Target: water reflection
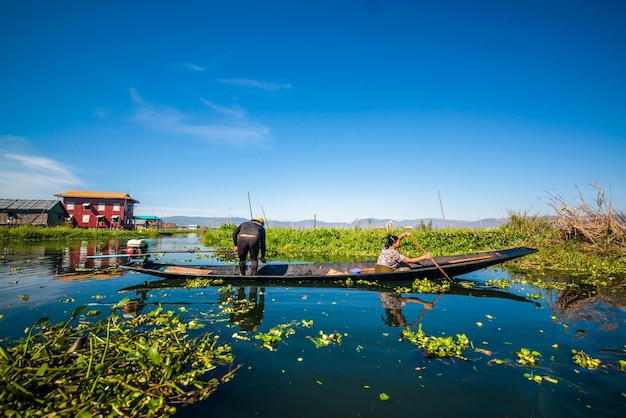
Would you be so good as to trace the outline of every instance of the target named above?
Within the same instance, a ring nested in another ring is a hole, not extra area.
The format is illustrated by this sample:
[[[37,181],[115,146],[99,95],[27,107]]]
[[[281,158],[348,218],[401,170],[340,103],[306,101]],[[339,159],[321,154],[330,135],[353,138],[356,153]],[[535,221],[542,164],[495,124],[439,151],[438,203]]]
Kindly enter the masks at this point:
[[[598,328],[607,331],[617,330],[623,323],[619,309],[625,306],[623,293],[625,288],[601,288],[600,286],[589,284],[581,284],[574,287],[569,287],[558,292],[556,299],[550,306],[561,321],[568,323],[573,323],[583,321],[592,323]]]
[[[68,244],[63,242],[48,242],[32,244],[32,243],[15,242],[5,243],[2,247],[2,262],[20,267],[26,265],[37,265],[46,267],[46,271],[56,275],[64,275],[74,273],[83,273],[91,271],[104,271],[116,268],[123,259],[115,257],[90,258],[94,256],[123,254],[126,244],[118,240],[110,240],[105,242],[97,241],[82,241]]]
[[[262,322],[265,306],[265,287],[250,287],[246,296],[246,287],[237,287],[234,292],[226,292],[225,296],[231,298],[234,310],[230,315],[230,322],[239,326],[242,331],[255,331]]]
[[[539,278],[533,278],[541,287],[541,283],[545,282],[547,288],[539,288],[538,292],[560,322],[567,324],[572,324],[580,322],[589,322],[599,329],[607,331],[614,331],[624,324],[622,317],[624,308],[626,308],[626,287],[622,285],[611,286],[585,283],[583,279],[553,276],[547,278],[543,276]],[[529,281],[526,276],[512,273],[511,277],[521,281]],[[550,290],[555,287],[562,290]]]
[[[256,331],[261,324],[264,316],[265,306],[266,289],[275,289],[279,291],[289,288],[346,289],[362,291],[377,292],[383,309],[382,323],[390,327],[397,327],[414,326],[422,320],[427,312],[433,310],[437,302],[442,295],[456,295],[474,298],[484,298],[508,300],[530,304],[538,308],[542,306],[539,302],[520,295],[476,283],[468,288],[468,281],[460,280],[452,284],[447,292],[436,294],[400,293],[396,290],[399,284],[394,282],[374,284],[370,283],[358,288],[347,288],[344,282],[306,283],[291,282],[287,283],[273,283],[269,281],[257,280],[257,286],[249,286],[249,280],[234,279],[225,283],[213,284],[209,282],[199,288],[221,288],[218,302],[228,304],[232,311],[229,315],[229,319],[232,324],[239,326],[242,331]],[[163,289],[183,288],[188,284],[186,280],[165,278],[146,282],[120,289],[119,293],[134,292],[141,293],[146,297],[147,292]],[[423,306],[419,315],[409,323],[402,310],[409,304],[415,304]],[[429,297],[433,297],[432,301],[427,301]]]
[[[136,292],[141,296],[138,298],[132,299],[127,303],[123,307],[123,316],[126,318],[133,318],[139,316],[146,305],[147,294],[146,290],[141,292]]]
[[[122,259],[116,257],[108,258],[104,257],[100,258],[91,258],[91,257],[103,255],[114,255],[123,254],[125,249],[125,244],[117,240],[106,241],[108,242],[83,241],[77,246],[73,246],[65,248],[59,261],[57,273],[61,274],[89,270],[104,270],[117,267]]]
[[[413,322],[415,323],[420,321],[427,310],[432,310],[436,301],[438,300],[441,295],[440,293],[432,302],[426,302],[416,297],[403,297],[402,294],[395,292],[379,292],[379,296],[386,314],[383,318],[383,322],[390,327],[406,327],[407,322],[402,310],[407,303],[417,303],[422,305],[423,309],[419,317]]]

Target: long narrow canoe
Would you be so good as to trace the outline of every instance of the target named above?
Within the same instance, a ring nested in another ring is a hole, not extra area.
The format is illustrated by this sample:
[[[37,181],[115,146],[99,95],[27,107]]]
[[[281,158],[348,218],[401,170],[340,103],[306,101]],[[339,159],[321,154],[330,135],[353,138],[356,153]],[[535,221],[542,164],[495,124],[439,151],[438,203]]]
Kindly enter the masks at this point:
[[[260,266],[257,276],[239,276],[238,265],[195,265],[183,266],[171,264],[165,264],[149,261],[131,261],[120,266],[122,269],[158,277],[187,279],[192,278],[212,278],[226,280],[301,281],[332,281],[350,278],[372,281],[403,280],[413,280],[417,278],[438,278],[443,277],[442,270],[450,277],[464,274],[502,263],[537,252],[537,248],[517,247],[497,251],[483,252],[460,255],[435,257],[436,266],[432,261],[427,260],[417,264],[409,264],[409,270],[380,273],[374,272],[375,262],[302,263],[276,264],[271,263]]]

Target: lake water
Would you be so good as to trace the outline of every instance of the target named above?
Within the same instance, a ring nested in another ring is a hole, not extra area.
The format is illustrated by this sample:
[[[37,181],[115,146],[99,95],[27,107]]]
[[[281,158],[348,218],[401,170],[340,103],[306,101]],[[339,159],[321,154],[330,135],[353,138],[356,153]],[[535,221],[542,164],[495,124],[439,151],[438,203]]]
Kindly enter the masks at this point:
[[[393,295],[393,289],[355,289],[340,287],[269,286],[257,287],[248,285],[229,289],[234,297],[246,298],[253,307],[244,318],[234,316],[224,321],[205,321],[205,329],[232,345],[236,363],[243,365],[232,381],[222,384],[207,401],[180,408],[176,416],[187,417],[402,417],[406,416],[469,417],[622,417],[626,415],[626,373],[620,371],[619,360],[626,360],[624,288],[608,290],[588,287],[581,290],[551,291],[537,288],[497,267],[457,277],[477,284],[472,290],[456,284],[444,295],[404,293],[405,305],[393,315],[384,306]],[[0,264],[0,338],[4,344],[23,335],[23,329],[44,316],[57,323],[82,304],[110,306],[126,295],[143,303],[143,313],[161,304],[167,309],[186,309],[182,316],[204,319],[225,296],[218,286],[193,289],[172,286],[135,291],[127,289],[160,280],[154,277],[128,273],[106,278],[89,273],[80,276],[63,274],[78,268],[107,267],[112,260],[86,258],[95,252],[123,251],[124,243],[112,243],[104,249],[87,242],[69,246],[45,246],[38,244],[4,248]],[[415,331],[420,323],[424,332],[437,337],[465,334],[473,344],[464,354],[468,359],[429,359],[421,349],[400,337],[403,322]],[[288,323],[296,332],[278,344],[273,352],[260,346],[254,335]],[[196,235],[151,240],[151,245],[163,250],[202,247]],[[221,263],[207,254],[166,254],[159,259],[191,264]],[[602,367],[596,370],[583,369],[572,361],[573,348],[602,361]],[[541,353],[537,367],[519,365],[515,353],[524,348]],[[318,348],[313,341],[320,333],[341,335],[341,342]],[[502,290],[488,285],[493,281],[510,280],[510,288]],[[528,376],[549,377],[539,383]],[[412,297],[433,305],[407,301]],[[309,328],[301,321],[313,321]]]

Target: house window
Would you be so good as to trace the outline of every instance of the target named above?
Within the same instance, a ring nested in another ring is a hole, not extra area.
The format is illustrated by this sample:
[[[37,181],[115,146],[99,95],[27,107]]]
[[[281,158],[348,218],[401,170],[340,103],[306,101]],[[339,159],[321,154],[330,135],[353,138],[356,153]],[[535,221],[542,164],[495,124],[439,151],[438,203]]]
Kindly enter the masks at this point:
[[[84,210],[90,210],[91,208],[91,204],[89,203],[83,203],[83,205],[82,205]]]
[[[69,212],[69,210],[74,210],[74,204],[75,206],[74,202],[67,202],[66,207],[66,208]]]
[[[113,221],[111,222],[119,223],[120,219],[119,215],[116,215],[112,216],[111,220]]]
[[[85,224],[89,224],[90,220],[90,216],[89,214],[86,214],[82,215],[82,223]]]
[[[120,211],[120,204],[118,203],[114,203],[113,206],[113,211],[118,212]]]
[[[97,215],[97,222],[100,223],[104,221],[104,216],[102,215]]]
[[[97,207],[98,211],[104,211],[106,207],[106,204],[101,202],[99,202]]]

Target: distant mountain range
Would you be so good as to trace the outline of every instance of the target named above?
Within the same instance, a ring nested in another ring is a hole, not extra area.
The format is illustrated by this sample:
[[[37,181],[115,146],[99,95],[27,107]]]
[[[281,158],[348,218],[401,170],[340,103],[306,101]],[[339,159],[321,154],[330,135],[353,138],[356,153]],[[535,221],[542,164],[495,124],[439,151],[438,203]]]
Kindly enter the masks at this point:
[[[423,219],[399,220],[366,218],[357,220],[349,223],[341,222],[325,222],[313,219],[290,222],[286,221],[266,220],[266,227],[274,227],[300,229],[323,228],[351,228],[355,227],[366,228],[385,228],[388,223],[392,222],[394,228],[418,228],[422,225],[430,225],[433,229],[452,228],[466,228],[470,229],[479,228],[492,228],[499,227],[509,219],[507,218],[489,218],[476,221],[466,221],[435,219],[429,218]],[[233,224],[238,225],[243,222],[249,220],[248,218],[229,217],[200,217],[178,216],[170,216],[161,218],[164,223],[171,223],[176,224],[180,227],[184,227],[190,225],[196,225],[199,227],[218,228],[223,224]]]

